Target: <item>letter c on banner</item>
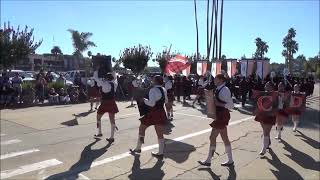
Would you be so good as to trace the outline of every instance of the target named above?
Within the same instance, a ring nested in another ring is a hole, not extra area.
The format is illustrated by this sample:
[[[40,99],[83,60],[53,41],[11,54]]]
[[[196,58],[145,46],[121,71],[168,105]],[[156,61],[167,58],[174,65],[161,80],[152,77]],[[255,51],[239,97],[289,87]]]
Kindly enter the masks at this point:
[[[263,96],[259,97],[257,102],[258,108],[261,112],[262,111],[268,112],[272,110],[272,105],[273,99],[272,101],[272,96]]]

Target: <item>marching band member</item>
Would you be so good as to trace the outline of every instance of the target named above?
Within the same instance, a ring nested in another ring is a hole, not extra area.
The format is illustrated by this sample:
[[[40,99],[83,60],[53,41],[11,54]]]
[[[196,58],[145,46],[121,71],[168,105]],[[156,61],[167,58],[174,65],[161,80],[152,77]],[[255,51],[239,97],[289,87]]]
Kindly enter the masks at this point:
[[[268,114],[262,112],[258,112],[255,117],[255,121],[260,122],[260,124],[263,130],[263,145],[260,155],[264,155],[271,144],[270,136],[270,132],[272,128],[273,124],[274,126],[276,121],[276,116],[274,111],[273,111]],[[273,92],[273,86],[271,82],[270,81],[266,83],[265,87],[265,91],[268,92]],[[271,105],[272,107],[272,104]]]
[[[133,102],[135,97],[136,91],[137,88],[141,86],[141,82],[142,83],[140,79],[136,78],[132,81],[132,87],[133,87],[132,91],[131,106],[134,106],[134,103]]]
[[[292,115],[292,120],[294,125],[293,129],[294,133],[297,129],[298,124],[300,120],[300,117],[302,113],[302,109],[300,108],[296,108],[292,111],[290,111],[291,117]],[[291,95],[290,102],[290,106],[292,106],[294,102],[293,96],[296,95],[300,95],[305,96],[305,94],[301,92],[300,93],[300,88],[298,84],[295,84],[294,86],[294,90]],[[303,101],[302,103],[304,103]]]
[[[167,116],[171,121],[173,118],[173,105],[174,97],[173,82],[172,83],[173,79],[172,76],[168,76],[167,78],[166,76],[165,88],[167,92],[168,101],[169,102],[165,104],[167,112]]]
[[[101,97],[101,104],[98,109],[97,114],[97,124],[98,134],[95,134],[95,137],[100,137],[102,136],[101,127],[101,119],[104,114],[104,113],[108,113],[111,125],[111,134],[110,138],[106,138],[106,140],[110,143],[114,142],[114,131],[118,129],[116,125],[115,124],[115,114],[119,112],[117,105],[115,101],[115,95],[117,87],[117,81],[115,72],[111,73],[107,73],[106,78],[102,80],[102,79],[98,78],[98,71],[95,71],[93,77],[99,87],[101,87],[102,92]]]
[[[199,164],[206,166],[211,166],[211,160],[213,156],[216,149],[216,139],[219,134],[220,134],[225,146],[225,150],[227,154],[228,158],[228,161],[221,164],[221,166],[232,166],[234,163],[232,156],[232,150],[227,131],[227,126],[230,119],[230,114],[229,109],[232,109],[234,106],[233,102],[229,88],[225,85],[226,80],[224,76],[222,74],[218,74],[214,79],[214,82],[217,88],[216,87],[215,98],[216,112],[216,116],[215,120],[209,125],[213,128],[212,129],[210,137],[210,143],[209,152],[206,160],[204,161],[198,161]]]
[[[197,95],[195,99],[192,104],[193,107],[195,103],[198,99],[199,104],[201,100],[199,99],[202,98],[204,94],[204,89],[206,85],[205,82],[203,75],[202,77],[201,75],[197,83]]]
[[[287,103],[288,97],[285,90],[285,86],[283,82],[280,82],[278,85],[278,111],[276,115],[276,124],[277,136],[274,138],[277,139],[280,141],[281,141],[281,131],[283,130],[283,126],[284,122],[288,119],[289,116],[286,110],[287,106],[288,106]]]
[[[149,92],[149,97],[148,99],[144,98],[144,102],[150,109],[148,113],[141,118],[140,117],[141,123],[139,129],[139,136],[136,148],[134,149],[130,149],[131,153],[140,153],[141,151],[141,147],[144,142],[144,138],[146,129],[150,126],[153,125],[155,126],[155,130],[158,138],[159,147],[159,151],[157,153],[153,152],[152,151],[152,155],[158,158],[162,158],[164,153],[164,139],[163,135],[164,127],[167,121],[167,118],[166,113],[164,108],[164,104],[169,102],[168,101],[166,89],[162,87],[163,83],[163,79],[161,76],[157,75],[155,76],[154,76],[152,81],[153,85]]]
[[[93,110],[93,103],[95,102],[96,107],[94,108],[97,110],[99,104],[100,96],[101,98],[100,89],[97,85],[97,82],[92,79],[91,78],[88,82],[89,86],[90,86],[88,92],[89,99],[90,105],[91,108],[90,108],[89,112],[92,112]]]

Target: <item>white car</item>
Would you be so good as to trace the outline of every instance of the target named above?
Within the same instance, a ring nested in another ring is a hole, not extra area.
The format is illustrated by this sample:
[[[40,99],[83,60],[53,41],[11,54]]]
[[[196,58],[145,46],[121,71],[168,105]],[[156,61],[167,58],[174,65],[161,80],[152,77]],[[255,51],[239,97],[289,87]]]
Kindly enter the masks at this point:
[[[51,72],[51,73],[53,77],[53,82],[57,82],[56,81],[59,77],[61,75],[56,74],[55,72]],[[66,79],[66,85],[69,86],[73,85],[73,81],[72,83],[71,81]]]
[[[20,70],[10,70],[12,71],[8,72],[9,79],[12,80],[13,76],[14,78],[16,73],[17,73],[22,77],[23,81],[35,81],[35,77],[34,79],[31,74],[24,72],[26,71]]]

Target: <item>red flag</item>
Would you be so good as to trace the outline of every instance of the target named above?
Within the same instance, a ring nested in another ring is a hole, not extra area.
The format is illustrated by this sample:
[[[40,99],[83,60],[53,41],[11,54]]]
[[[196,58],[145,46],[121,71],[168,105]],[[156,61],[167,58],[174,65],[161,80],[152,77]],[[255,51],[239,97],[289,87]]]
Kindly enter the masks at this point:
[[[174,73],[178,73],[190,66],[190,64],[188,62],[186,57],[180,55],[176,55],[175,57],[169,60],[167,65],[166,68],[166,72],[168,73],[172,72]]]

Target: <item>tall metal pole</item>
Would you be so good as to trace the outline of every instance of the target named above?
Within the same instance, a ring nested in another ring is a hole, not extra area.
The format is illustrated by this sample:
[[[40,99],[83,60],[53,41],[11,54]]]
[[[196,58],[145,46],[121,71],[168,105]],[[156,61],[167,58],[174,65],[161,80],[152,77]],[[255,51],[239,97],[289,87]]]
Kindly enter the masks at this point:
[[[220,23],[220,38],[219,53],[219,59],[221,59],[221,55],[222,45],[222,31],[223,17],[223,10],[224,0],[222,0],[221,4],[221,8]]]
[[[196,59],[198,62],[199,56],[199,39],[198,28],[197,15],[197,11],[196,0],[194,0],[194,8],[195,16],[196,30],[196,34],[197,48],[196,57],[197,55]]]

